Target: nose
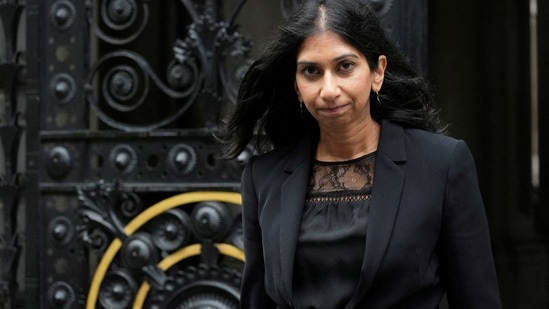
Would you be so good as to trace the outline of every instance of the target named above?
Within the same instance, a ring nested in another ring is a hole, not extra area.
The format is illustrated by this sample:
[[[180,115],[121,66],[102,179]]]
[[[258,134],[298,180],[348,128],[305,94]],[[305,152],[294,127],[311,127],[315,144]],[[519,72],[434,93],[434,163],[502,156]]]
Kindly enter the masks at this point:
[[[332,74],[328,73],[326,73],[323,78],[323,81],[320,95],[322,99],[323,99],[327,101],[331,101],[338,97],[341,92],[340,89],[338,82],[337,77]]]

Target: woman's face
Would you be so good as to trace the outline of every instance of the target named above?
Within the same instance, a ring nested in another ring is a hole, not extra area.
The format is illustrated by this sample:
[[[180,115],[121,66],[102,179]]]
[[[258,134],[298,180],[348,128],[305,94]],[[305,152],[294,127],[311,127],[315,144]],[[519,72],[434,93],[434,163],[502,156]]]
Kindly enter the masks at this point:
[[[370,94],[372,90],[376,92],[380,90],[383,80],[386,63],[385,56],[379,56],[377,69],[371,70],[364,55],[334,32],[322,32],[305,39],[297,55],[297,65],[295,86],[299,100],[304,103],[311,115],[318,121],[321,128],[325,125],[350,125],[368,122],[360,122],[371,120],[370,111]]]

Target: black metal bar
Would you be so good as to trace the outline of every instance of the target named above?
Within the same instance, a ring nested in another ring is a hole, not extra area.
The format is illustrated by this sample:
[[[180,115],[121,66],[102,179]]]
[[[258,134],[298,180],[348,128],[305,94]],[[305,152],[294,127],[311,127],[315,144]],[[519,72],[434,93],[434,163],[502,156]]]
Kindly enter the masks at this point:
[[[539,155],[540,169],[539,173],[540,177],[538,212],[538,228],[543,232],[546,237],[549,236],[549,202],[549,145],[546,140],[549,135],[549,86],[549,56],[549,0],[537,0],[537,12],[538,16],[537,20],[538,30],[538,70],[539,99],[538,103],[539,127]]]
[[[25,188],[26,204],[25,211],[26,215],[25,228],[26,232],[25,245],[25,301],[24,305],[26,309],[40,308],[39,300],[40,272],[41,268],[40,261],[40,254],[42,245],[39,220],[42,211],[39,205],[39,191],[38,182],[40,165],[40,143],[39,138],[41,105],[40,100],[41,69],[42,65],[40,52],[43,45],[41,31],[41,0],[26,0],[26,53],[27,57],[26,93],[26,117],[27,121],[26,138],[26,183]]]

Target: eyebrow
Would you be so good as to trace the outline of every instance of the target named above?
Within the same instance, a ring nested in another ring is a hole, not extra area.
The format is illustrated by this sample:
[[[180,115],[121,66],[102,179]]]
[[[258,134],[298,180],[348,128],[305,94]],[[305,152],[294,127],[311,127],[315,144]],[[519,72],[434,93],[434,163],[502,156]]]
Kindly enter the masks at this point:
[[[355,54],[351,53],[347,53],[339,56],[332,59],[332,62],[336,62],[349,57],[358,59],[359,57]],[[297,65],[312,65],[316,64],[316,62],[308,61],[299,61],[298,60]]]

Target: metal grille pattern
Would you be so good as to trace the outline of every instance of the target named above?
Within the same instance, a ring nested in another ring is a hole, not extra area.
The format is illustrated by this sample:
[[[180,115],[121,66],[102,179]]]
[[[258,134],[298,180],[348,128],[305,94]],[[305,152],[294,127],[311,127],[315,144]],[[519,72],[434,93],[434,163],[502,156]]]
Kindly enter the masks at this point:
[[[51,19],[46,33],[53,33],[49,59],[56,60],[47,72],[49,102],[46,113],[42,113],[40,133],[42,158],[39,185],[49,227],[47,245],[49,252],[40,256],[50,266],[42,271],[52,284],[47,284],[48,294],[41,302],[53,307],[68,308],[76,305],[91,308],[126,308],[130,307],[161,308],[176,307],[191,297],[198,297],[203,289],[209,288],[209,295],[218,296],[217,309],[237,306],[240,272],[243,262],[242,248],[238,246],[239,198],[237,191],[240,171],[240,165],[217,160],[218,147],[211,139],[221,115],[234,99],[236,81],[248,62],[249,42],[236,31],[234,19],[244,1],[237,2],[232,16],[225,20],[221,1],[182,1],[176,9],[189,15],[184,30],[176,31],[171,50],[165,53],[167,60],[159,62],[147,56],[147,30],[150,26],[152,4],[147,1],[117,1],[73,2],[53,1],[49,9]],[[100,53],[87,59],[80,56],[87,54],[92,41]],[[200,302],[206,305],[214,298],[204,296]],[[79,59],[70,60],[72,55],[80,55]],[[82,31],[88,26],[89,34]]]

